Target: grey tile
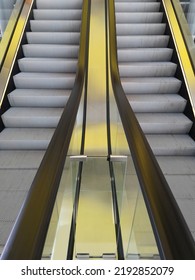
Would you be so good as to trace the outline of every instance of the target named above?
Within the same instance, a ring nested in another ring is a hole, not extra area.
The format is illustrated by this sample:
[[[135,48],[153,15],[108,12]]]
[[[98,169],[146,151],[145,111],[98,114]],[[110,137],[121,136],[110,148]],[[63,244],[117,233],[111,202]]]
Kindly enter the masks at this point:
[[[2,169],[9,168],[7,169],[15,168],[19,169],[20,168],[29,169],[38,168],[44,155],[45,151],[39,150],[41,151],[36,150],[32,151],[31,150],[29,151],[23,150],[25,151],[17,150],[4,150],[0,151],[0,169]]]
[[[158,156],[157,159],[161,167],[163,172],[166,175],[173,174],[177,175],[175,174],[182,175],[180,174],[189,175],[195,175],[195,157],[191,157],[189,156],[185,157],[181,156]]]
[[[0,187],[0,191],[17,191],[15,190],[25,191],[29,190],[30,187],[34,177],[37,171],[36,169],[34,170],[26,170],[22,169],[18,170],[13,169],[9,169],[1,170],[0,168],[0,178],[1,182]]]
[[[177,199],[177,202],[189,227],[189,228],[191,231],[195,231],[195,199],[191,200],[183,199]]]
[[[195,175],[167,175],[166,178],[169,185],[175,197],[175,198],[184,199],[184,198],[189,199],[195,199]]]
[[[26,196],[26,192],[22,191],[0,191],[0,221],[9,222],[14,222],[18,214]]]
[[[13,222],[5,222],[0,221],[0,254],[9,236],[9,235],[14,224]]]

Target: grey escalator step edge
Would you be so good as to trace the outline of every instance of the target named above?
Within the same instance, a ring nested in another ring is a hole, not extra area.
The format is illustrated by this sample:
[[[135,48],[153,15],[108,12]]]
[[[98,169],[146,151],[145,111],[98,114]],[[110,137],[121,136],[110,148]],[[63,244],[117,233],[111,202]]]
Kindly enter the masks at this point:
[[[47,57],[62,58],[66,58],[70,57],[73,58],[77,58],[78,56],[78,54],[79,46],[71,45],[57,45],[33,44],[28,44],[22,46],[24,55],[26,57]]]
[[[144,95],[138,94],[140,95],[127,95],[127,97],[132,108],[134,112],[146,112],[157,112],[171,113],[178,112],[183,112],[185,108],[187,102],[184,98],[177,94],[155,94],[151,95],[151,94]]]
[[[0,149],[9,150],[43,150],[47,148],[50,141],[53,135],[55,129],[51,128],[44,128],[46,129],[40,128],[5,128],[0,134]]]
[[[79,45],[80,35],[80,33],[78,32],[26,32],[27,40],[28,43],[31,44],[58,44],[75,45],[73,44]]]
[[[136,35],[128,36],[122,35],[118,35],[117,38],[117,45],[118,49],[123,48],[150,48],[148,47],[155,48],[160,48],[167,47],[169,40],[170,37],[167,35],[141,35],[143,36]]]
[[[73,0],[69,1],[59,0],[52,1],[54,0],[36,0],[36,7],[39,9],[75,9],[82,8],[82,5],[83,1],[81,0]]]
[[[173,53],[173,50],[169,48],[130,48],[128,49],[118,49],[118,59],[119,63],[122,62],[139,62],[146,61],[150,62],[155,61],[170,61]]]
[[[30,23],[30,27],[32,32],[78,32],[80,31],[81,21],[79,20],[57,20],[31,20]]]
[[[193,155],[189,156],[187,156],[183,155],[185,156],[157,156],[156,158],[162,170],[165,175],[186,175],[190,177],[190,175],[194,175],[195,173],[195,158]]]
[[[34,9],[33,12],[33,16],[35,20],[81,20],[82,13],[82,9],[72,9],[74,10],[68,9],[69,10],[63,9],[65,10],[55,9],[57,10],[53,9],[49,10],[50,9]]]
[[[0,166],[1,170],[6,169],[11,171],[19,169],[21,170],[28,169],[35,170],[39,167],[43,157],[45,153],[45,150],[36,150],[38,151],[32,150],[2,150],[1,148],[0,153]]]
[[[145,134],[188,134],[192,126],[192,121],[187,118],[184,114],[180,113],[136,113],[136,116],[139,122],[141,127]]]
[[[63,108],[38,108],[30,107],[32,108],[26,107],[28,108],[22,107],[11,107],[2,115],[2,119],[5,126],[6,127],[15,128],[19,127],[28,128],[32,127],[33,128],[52,128],[56,127],[62,114],[63,110]]]
[[[72,59],[52,58],[31,58],[26,57],[28,58],[23,58],[18,60],[18,63],[20,71],[27,72],[51,72],[62,73],[76,73],[77,65],[77,59]]]
[[[117,3],[116,1],[115,6],[116,13],[117,12],[159,12],[160,7],[160,3],[158,2],[125,2]]]
[[[119,68],[120,77],[162,77],[162,76],[166,77],[170,76],[174,76],[174,75],[176,71],[177,65],[171,62],[134,62],[130,63],[122,63],[118,64]]]
[[[195,142],[190,136],[186,135],[179,135],[175,134],[163,135],[164,134],[155,135],[147,134],[146,137],[155,155],[162,156],[191,156],[195,155]]]
[[[116,24],[116,31],[117,35],[163,35],[165,32],[166,24],[164,23],[126,23],[128,24],[122,23],[118,24]]]
[[[126,94],[165,94],[165,93],[169,94],[174,93],[178,93],[180,89],[181,85],[181,81],[176,78],[172,77],[156,77],[148,78],[142,77],[136,78],[132,77],[134,78],[122,78],[121,80],[123,88]]]
[[[21,72],[13,77],[16,88],[37,89],[72,89],[73,85],[74,85],[75,75],[73,74],[53,73],[31,73]]]
[[[142,12],[130,12],[124,11],[126,12],[116,12],[116,22],[119,23],[159,23],[161,22],[163,17],[163,13],[161,12],[154,12],[156,13],[150,12],[146,12],[148,13]]]
[[[54,90],[48,89],[15,89],[15,90],[9,93],[8,95],[8,99],[11,106],[15,106],[22,107],[24,106],[29,107],[64,107],[71,93],[71,90],[67,90],[53,89]]]

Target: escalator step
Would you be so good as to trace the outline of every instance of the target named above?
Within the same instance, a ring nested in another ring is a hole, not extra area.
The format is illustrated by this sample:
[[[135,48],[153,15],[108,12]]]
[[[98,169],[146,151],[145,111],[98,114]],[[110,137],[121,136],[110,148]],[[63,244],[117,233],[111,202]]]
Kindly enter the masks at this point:
[[[72,90],[48,89],[15,89],[15,90],[8,94],[8,96],[9,102],[11,106],[24,107],[24,106],[29,107],[64,107],[70,95],[71,91]]]

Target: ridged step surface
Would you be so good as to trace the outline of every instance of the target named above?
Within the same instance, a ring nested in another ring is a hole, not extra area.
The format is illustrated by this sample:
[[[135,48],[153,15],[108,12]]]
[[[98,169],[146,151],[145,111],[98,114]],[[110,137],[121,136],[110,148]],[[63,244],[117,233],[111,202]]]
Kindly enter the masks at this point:
[[[61,116],[63,109],[61,108],[32,108],[34,107],[28,108],[15,107],[11,108],[2,115],[2,119],[5,126],[8,127],[13,127],[18,128],[16,127],[37,128],[41,127],[44,128],[55,128],[57,125]]]
[[[15,89],[15,90],[8,94],[8,96],[9,102],[11,106],[22,107],[64,107],[70,95],[71,91],[72,90],[42,89]]]
[[[46,44],[48,45],[42,44],[26,44],[28,45],[23,45],[23,50],[25,58],[26,57],[42,57],[65,58],[77,58],[78,56],[78,54],[79,46],[71,45],[58,45]]]
[[[35,20],[81,20],[82,10],[80,9],[70,9],[66,10],[54,9],[34,9],[33,11],[33,15]]]
[[[80,33],[78,32],[27,32],[26,34],[28,43],[31,44],[51,44],[56,45],[54,44],[62,45],[60,44],[71,45],[78,45],[79,43],[80,37]]]
[[[43,150],[47,149],[47,147],[51,139],[54,132],[54,129],[50,128],[45,129],[41,128],[6,128],[1,132],[0,137],[0,149],[3,150],[34,150]]]
[[[131,23],[125,24],[126,23],[121,23],[116,25],[116,31],[122,35],[159,35],[164,34],[166,26],[166,24],[158,23],[137,23],[139,24],[133,23],[135,24]]]
[[[155,113],[159,112],[170,113],[182,112],[185,108],[187,101],[182,97],[178,95],[174,94],[167,94],[159,95],[161,94],[156,94],[150,95],[152,94],[143,95],[139,94],[135,95],[131,94],[132,95],[127,95],[127,97],[135,113],[136,112],[140,112],[147,113],[145,112],[151,113],[151,112]]]
[[[118,49],[118,59],[119,63],[122,62],[141,62],[146,61],[144,62],[161,61],[170,61],[172,56],[173,50],[169,48],[145,48],[139,47],[141,48],[135,48],[129,49],[131,48]]]
[[[181,113],[136,113],[136,116],[145,134],[184,134],[189,133],[190,128],[191,130],[192,123],[188,118]]]
[[[166,32],[166,16],[162,14],[162,6],[160,9],[160,1],[153,2],[152,0],[115,0],[116,25],[117,35],[117,47],[119,72],[123,88],[126,94],[127,98],[156,157],[173,194],[195,240],[195,208],[194,204],[195,194],[194,188],[195,178],[195,142],[189,135],[193,123],[184,113],[187,102],[180,94],[183,96],[183,86],[178,78],[178,67],[174,62],[176,58],[172,56],[173,50],[169,47],[172,45],[171,38]]]
[[[63,109],[67,102],[74,84],[77,68],[80,37],[80,33],[82,10],[83,1],[79,0],[74,0],[68,1],[58,0],[52,1],[36,0],[35,7],[31,14],[35,17],[29,21],[30,31],[26,32],[27,43],[22,45],[23,55],[25,56],[17,61],[20,72],[13,77],[13,81],[16,89],[9,93],[8,97],[11,107],[1,116],[6,129],[0,135],[0,140],[2,149],[46,149],[48,142],[48,137],[51,138],[51,130],[53,132],[61,116]],[[32,146],[29,144],[32,137]],[[14,144],[14,133],[16,138]],[[43,137],[40,135],[43,130]]]
[[[59,0],[52,1],[54,0],[36,0],[36,5],[38,9],[75,9],[82,8],[82,0],[73,0],[69,1]]]
[[[146,13],[142,12],[128,12],[124,11],[126,12],[116,12],[116,19],[117,23],[154,23],[161,22],[163,15],[163,13],[161,12],[155,12],[157,13],[149,12]]]
[[[161,3],[155,2],[138,2],[133,2],[129,1],[131,2],[119,2],[121,3],[115,2],[115,6],[116,12],[159,12],[160,4]]]
[[[175,73],[177,66],[177,65],[171,62],[150,62],[146,63],[140,62],[137,62],[133,63],[121,63],[119,64],[119,68],[120,76],[123,77],[128,77],[129,75],[132,77],[156,77],[165,76],[163,77],[173,76]]]
[[[195,156],[195,144],[191,137],[187,135],[179,135],[175,134],[167,135],[160,134],[158,135],[146,135],[146,137],[155,155],[172,156]]]
[[[167,35],[154,35],[148,36],[150,35],[144,35],[140,36],[140,35],[131,36],[119,35],[121,36],[117,36],[117,43],[118,49],[124,48],[128,49],[129,48],[144,48],[142,47],[149,48],[156,48],[161,47],[159,48],[166,47],[167,47],[169,40],[169,36]]]
[[[180,89],[181,85],[181,81],[173,77],[155,77],[151,78],[145,77],[131,77],[133,78],[127,77],[129,78],[121,78],[122,86],[127,95],[132,93],[135,94],[153,94],[178,93]]]
[[[23,204],[46,150],[55,130],[65,106],[71,94],[76,76],[80,38],[81,21],[83,0],[34,0],[33,7],[27,27],[27,31],[22,42],[20,58],[14,68],[14,77],[11,77],[12,92],[8,92],[8,100],[11,107],[3,113],[2,118],[5,127],[0,134],[0,246],[0,255],[14,224],[17,216]]]
[[[55,73],[75,73],[77,68],[77,59],[64,59],[46,58],[23,58],[18,60],[20,71],[25,72],[41,72],[48,73],[46,72]]]
[[[75,75],[71,74],[57,73],[34,73],[22,72],[14,76],[14,82],[17,88],[21,88],[32,89],[30,88],[39,89],[71,89],[73,86],[75,78]]]
[[[66,32],[70,30],[73,32],[79,32],[80,30],[80,21],[78,20],[71,21],[69,20],[31,20],[30,23],[31,31],[34,32]]]

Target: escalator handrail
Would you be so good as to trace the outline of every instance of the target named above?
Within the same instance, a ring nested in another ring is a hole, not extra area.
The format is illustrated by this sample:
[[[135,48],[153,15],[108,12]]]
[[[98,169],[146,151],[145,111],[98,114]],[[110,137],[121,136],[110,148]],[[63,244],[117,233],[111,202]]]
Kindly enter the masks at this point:
[[[161,259],[195,259],[195,244],[192,236],[172,193],[152,151],[129,103],[127,99],[121,84],[118,67],[117,56],[116,27],[115,11],[114,0],[109,0],[109,31],[110,53],[110,68],[112,84],[115,98],[123,125],[131,154],[133,159],[140,184],[156,240]]]
[[[88,55],[87,50],[89,31],[89,24],[90,0],[83,1],[82,17],[78,66],[75,82],[69,99],[65,107],[60,120],[39,168],[23,205],[10,235],[2,253],[1,259],[26,260],[30,260],[41,259],[48,228],[52,213],[65,161],[78,109],[82,93],[84,81],[87,57]]]

